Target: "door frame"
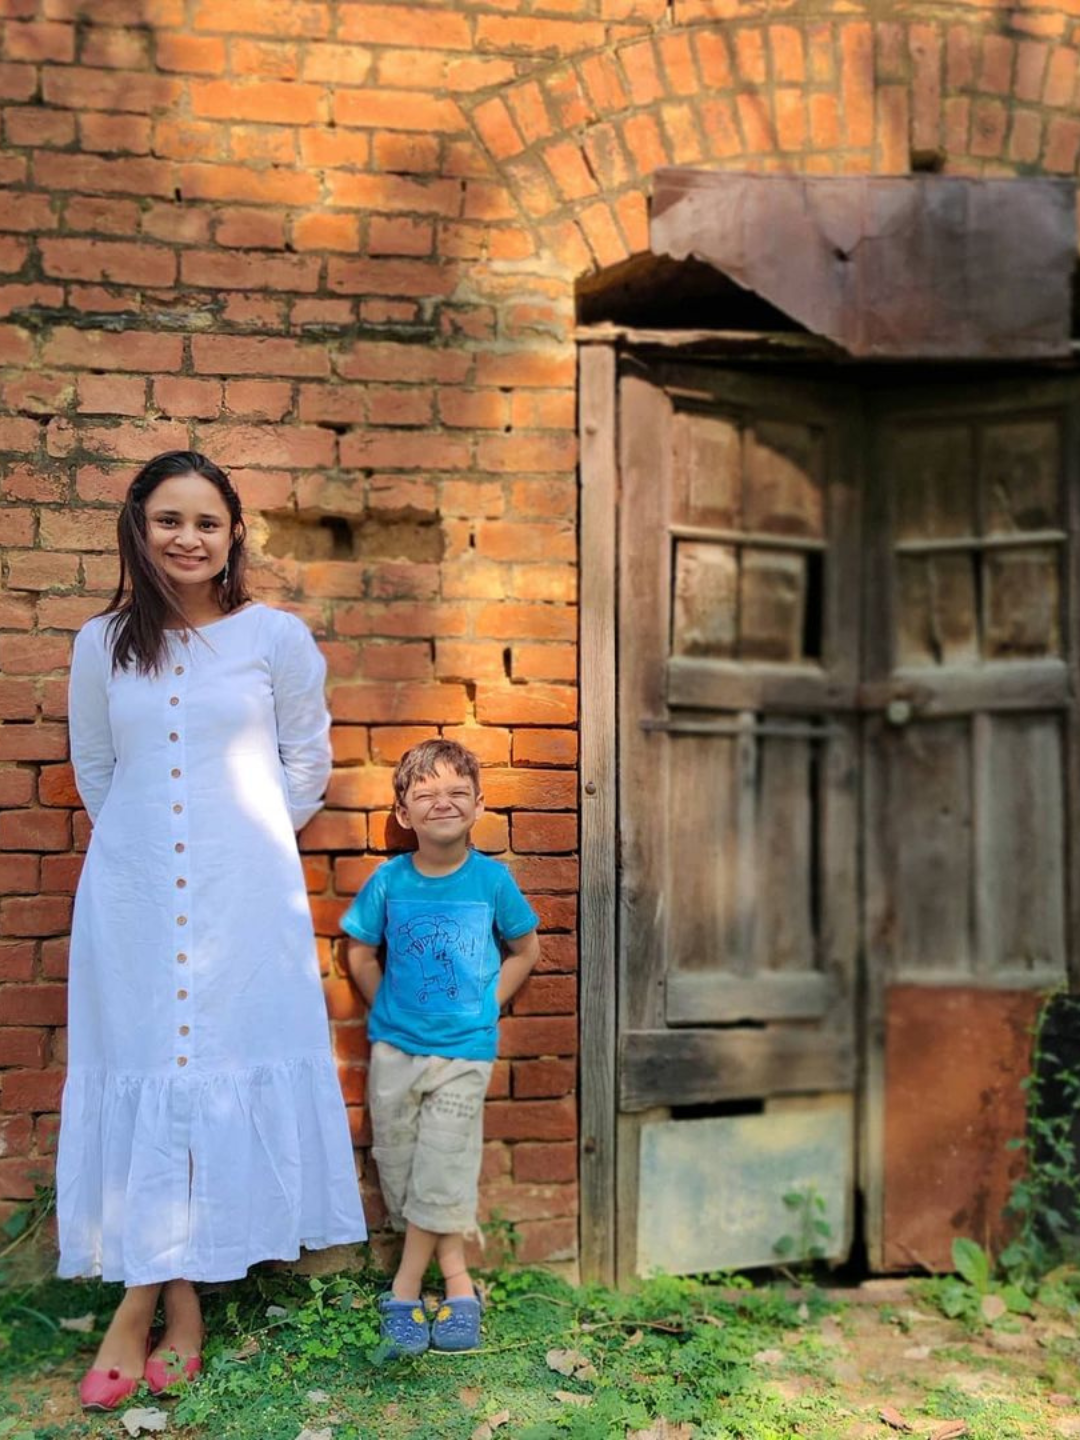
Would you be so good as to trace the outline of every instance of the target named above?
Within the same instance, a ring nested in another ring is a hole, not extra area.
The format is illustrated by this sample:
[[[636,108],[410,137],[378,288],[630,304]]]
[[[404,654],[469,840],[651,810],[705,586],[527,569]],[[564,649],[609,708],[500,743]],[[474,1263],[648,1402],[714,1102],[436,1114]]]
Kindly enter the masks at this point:
[[[580,1031],[579,1106],[580,1261],[583,1280],[611,1285],[617,1282],[617,1113],[616,1076],[617,998],[617,800],[616,667],[617,599],[615,526],[618,498],[617,435],[617,349],[611,342],[582,345],[579,351],[580,503],[579,552],[590,557],[588,566],[579,566],[579,743],[580,889],[579,1021]]]

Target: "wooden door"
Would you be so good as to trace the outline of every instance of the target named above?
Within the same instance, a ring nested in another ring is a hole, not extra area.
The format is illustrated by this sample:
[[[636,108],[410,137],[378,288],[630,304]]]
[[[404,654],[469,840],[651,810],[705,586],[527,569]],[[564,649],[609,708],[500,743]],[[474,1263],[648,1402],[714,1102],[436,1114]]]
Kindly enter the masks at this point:
[[[857,698],[859,651],[858,426],[843,387],[630,358],[619,374],[618,682],[617,687],[620,865],[618,943],[618,1267],[621,1275],[771,1263],[784,1236],[798,1240],[803,1219],[820,1220],[817,1243],[837,1256],[849,1245],[854,1187],[855,967],[857,944]]]
[[[1076,497],[1075,380],[949,381],[947,376],[929,389],[876,385],[868,394],[867,542],[872,554],[866,597],[863,782],[865,804],[867,1032],[881,1042],[867,1047],[864,1170],[870,1255],[875,1268],[948,1267],[952,1236],[965,1233],[994,1246],[1010,1179],[1006,1143],[1023,1128],[1022,1081],[1039,995],[1064,981],[1076,922],[1069,849],[1076,782],[1074,688],[1076,606],[1069,546],[1069,496]]]

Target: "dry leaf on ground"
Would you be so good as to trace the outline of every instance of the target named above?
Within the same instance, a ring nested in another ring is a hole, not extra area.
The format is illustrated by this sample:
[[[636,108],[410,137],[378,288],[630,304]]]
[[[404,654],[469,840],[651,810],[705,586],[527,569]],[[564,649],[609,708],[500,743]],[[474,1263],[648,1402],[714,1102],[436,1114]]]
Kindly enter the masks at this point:
[[[927,1360],[930,1356],[932,1352],[930,1346],[923,1345],[909,1347],[903,1351],[903,1358],[912,1360],[921,1361]]]
[[[887,1405],[881,1407],[878,1412],[880,1420],[897,1431],[910,1432],[912,1427],[895,1407]]]
[[[565,1404],[571,1404],[581,1406],[587,1406],[592,1404],[592,1396],[560,1390],[553,1392],[556,1399]]]
[[[312,1404],[322,1404],[328,1402],[331,1397],[325,1390],[314,1389],[306,1393],[306,1400]]]
[[[94,1328],[96,1316],[91,1313],[83,1316],[58,1319],[59,1330],[85,1333],[90,1333]]]
[[[687,1424],[670,1422],[661,1416],[646,1430],[627,1432],[627,1440],[690,1440],[694,1433],[692,1425]]]
[[[576,1350],[551,1349],[546,1353],[546,1360],[549,1367],[562,1375],[581,1380],[592,1380],[598,1378],[598,1373],[587,1356]]]
[[[458,1392],[458,1399],[464,1407],[471,1410],[475,1408],[482,1398],[482,1391],[477,1387],[462,1387]]]
[[[129,1435],[134,1437],[144,1433],[161,1432],[167,1429],[167,1413],[157,1408],[143,1408],[135,1407],[127,1409],[120,1417],[123,1425]]]
[[[983,1295],[980,1305],[981,1317],[988,1323],[992,1323],[1006,1314],[1008,1307],[1000,1295],[992,1294]]]
[[[1047,1400],[1050,1405],[1057,1407],[1068,1408],[1073,1404],[1072,1396],[1059,1392],[1052,1392],[1047,1396]]]
[[[968,1428],[966,1422],[962,1420],[949,1420],[933,1430],[928,1440],[956,1440],[968,1434]]]
[[[773,1365],[777,1364],[783,1360],[784,1356],[783,1352],[778,1349],[764,1349],[755,1353],[753,1357],[754,1362],[763,1365]]]
[[[509,1422],[510,1418],[510,1409],[505,1409],[490,1417],[472,1432],[469,1440],[490,1440],[496,1430]]]
[[[297,1435],[296,1440],[333,1440],[333,1434],[330,1428],[323,1428],[316,1431],[306,1427]]]

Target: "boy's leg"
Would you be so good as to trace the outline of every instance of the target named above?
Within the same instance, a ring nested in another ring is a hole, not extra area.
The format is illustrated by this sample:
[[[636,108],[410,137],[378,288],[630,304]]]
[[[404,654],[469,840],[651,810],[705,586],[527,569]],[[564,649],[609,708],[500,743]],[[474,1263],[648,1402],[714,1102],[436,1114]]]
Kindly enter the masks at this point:
[[[474,1296],[475,1288],[465,1257],[465,1236],[461,1233],[445,1233],[438,1236],[434,1251],[444,1280],[445,1294],[449,1300]]]
[[[491,1062],[448,1058],[432,1058],[424,1074],[415,1151],[404,1212],[409,1223],[437,1235],[463,1235],[475,1232],[477,1220],[478,1183],[482,1157],[483,1106],[492,1068]]]
[[[403,1249],[399,1265],[391,1287],[395,1298],[401,1300],[415,1300],[420,1297],[423,1278],[441,1237],[434,1233],[423,1229],[407,1221]]]
[[[474,1349],[480,1342],[480,1305],[465,1258],[465,1234],[476,1232],[478,1179],[481,1166],[483,1105],[492,1069],[491,1062],[456,1059],[434,1060],[426,1072],[416,1149],[406,1208],[409,1223],[435,1236],[434,1251],[445,1282],[445,1298],[432,1324],[431,1344],[439,1350]]]
[[[403,1211],[413,1164],[418,1129],[421,1095],[415,1087],[426,1063],[425,1058],[406,1054],[384,1042],[375,1042],[372,1047],[368,1076],[368,1105],[373,1131],[372,1156],[377,1166],[380,1186],[393,1230],[405,1233],[407,1226]]]

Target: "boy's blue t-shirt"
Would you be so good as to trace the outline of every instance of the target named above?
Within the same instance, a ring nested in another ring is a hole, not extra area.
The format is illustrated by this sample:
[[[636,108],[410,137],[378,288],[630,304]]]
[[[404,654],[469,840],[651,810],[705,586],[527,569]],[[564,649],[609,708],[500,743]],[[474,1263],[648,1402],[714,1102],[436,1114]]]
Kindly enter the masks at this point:
[[[498,1011],[496,989],[502,958],[498,940],[513,940],[536,928],[538,919],[505,866],[472,849],[464,863],[448,876],[432,877],[419,873],[410,854],[399,855],[380,866],[353,901],[340,923],[347,933],[368,945],[386,944],[385,972],[368,1019],[368,1038],[387,1042],[408,1053],[488,1060],[496,1056]]]

